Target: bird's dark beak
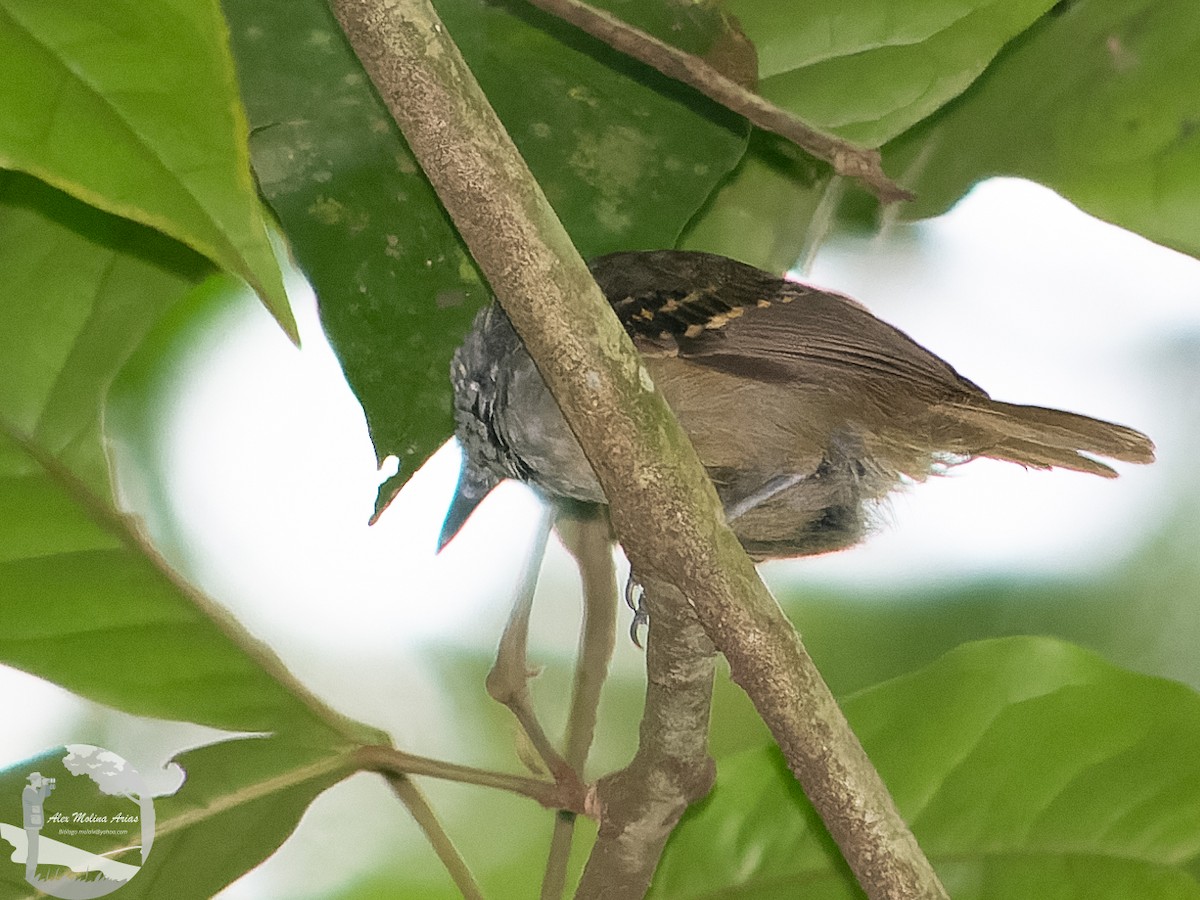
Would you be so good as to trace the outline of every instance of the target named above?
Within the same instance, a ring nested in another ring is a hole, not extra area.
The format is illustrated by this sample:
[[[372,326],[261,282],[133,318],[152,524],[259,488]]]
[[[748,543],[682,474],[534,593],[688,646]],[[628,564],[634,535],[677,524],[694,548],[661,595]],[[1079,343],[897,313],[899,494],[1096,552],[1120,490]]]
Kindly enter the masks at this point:
[[[441,552],[457,534],[477,507],[500,481],[497,477],[478,468],[468,459],[464,457],[456,490],[446,515],[438,541],[437,552]]]

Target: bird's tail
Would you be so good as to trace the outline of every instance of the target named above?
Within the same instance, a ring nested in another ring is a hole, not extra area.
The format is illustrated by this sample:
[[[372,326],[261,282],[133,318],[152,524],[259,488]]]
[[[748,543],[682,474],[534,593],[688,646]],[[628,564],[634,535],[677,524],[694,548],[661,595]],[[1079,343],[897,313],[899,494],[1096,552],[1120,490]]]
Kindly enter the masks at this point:
[[[1112,468],[1094,457],[1143,464],[1154,462],[1154,445],[1147,436],[1131,428],[1064,411],[973,398],[944,404],[937,409],[949,435],[955,435],[946,448],[954,452],[988,457],[1036,468],[1058,467],[1110,477],[1118,475]],[[970,446],[956,446],[965,440]]]

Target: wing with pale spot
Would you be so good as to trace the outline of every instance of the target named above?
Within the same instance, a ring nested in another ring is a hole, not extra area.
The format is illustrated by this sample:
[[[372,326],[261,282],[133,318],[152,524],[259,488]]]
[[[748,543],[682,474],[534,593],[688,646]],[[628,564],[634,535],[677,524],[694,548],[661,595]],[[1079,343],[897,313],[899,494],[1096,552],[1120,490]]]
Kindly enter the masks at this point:
[[[908,389],[931,399],[962,394],[980,396],[983,390],[958,374],[952,367],[849,298],[800,283],[779,279],[752,267],[702,253],[687,254],[686,260],[669,253],[616,253],[593,261],[591,270],[642,354],[678,356],[740,376],[768,382],[818,382],[822,380],[903,383]]]

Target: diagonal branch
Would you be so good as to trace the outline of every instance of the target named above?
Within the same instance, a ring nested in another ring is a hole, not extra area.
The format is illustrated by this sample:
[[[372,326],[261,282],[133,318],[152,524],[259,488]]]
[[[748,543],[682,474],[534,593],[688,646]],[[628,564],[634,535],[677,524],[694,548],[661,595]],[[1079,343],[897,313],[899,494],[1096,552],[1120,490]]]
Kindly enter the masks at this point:
[[[686,84],[746,119],[755,126],[789,140],[813,156],[830,163],[838,174],[857,179],[884,203],[913,199],[913,195],[890,179],[883,170],[879,151],[859,146],[814,127],[729,78],[702,59],[666,43],[607,12],[577,0],[526,0],[532,5],[569,23],[615,49],[650,66],[668,77]]]
[[[634,568],[647,583],[662,581],[676,589],[658,600],[686,598],[713,644],[727,657],[734,679],[746,690],[871,900],[906,900],[947,896],[798,637],[725,522],[717,495],[687,437],[646,374],[633,347],[428,0],[333,0],[333,8],[356,52],[540,370],[586,454],[609,501],[613,524]]]

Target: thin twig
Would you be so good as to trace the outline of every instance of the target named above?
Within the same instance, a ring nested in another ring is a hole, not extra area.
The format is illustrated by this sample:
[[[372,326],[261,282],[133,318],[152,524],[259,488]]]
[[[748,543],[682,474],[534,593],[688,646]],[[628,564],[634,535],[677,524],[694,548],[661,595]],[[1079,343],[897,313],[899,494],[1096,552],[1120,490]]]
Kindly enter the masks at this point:
[[[540,900],[562,900],[565,889],[571,850],[573,843],[576,814],[560,810],[555,817],[550,846],[547,855],[547,861],[540,893]]]
[[[595,513],[584,519],[560,517],[557,528],[563,543],[576,560],[581,577],[583,600],[583,620],[572,697],[565,738],[565,760],[583,778],[595,729],[601,692],[615,645],[616,634],[617,586],[610,526],[604,513]],[[564,892],[576,814],[563,810],[556,817],[541,893],[542,900],[558,900]]]
[[[808,124],[797,117],[730,79],[702,59],[672,46],[604,11],[577,0],[527,0],[530,4],[569,23],[622,53],[643,62],[668,77],[686,84],[743,117],[756,126],[791,141],[810,154],[831,164],[837,173],[857,179],[884,203],[913,199],[913,195],[884,174],[879,150],[861,147]]]
[[[423,776],[509,791],[527,797],[550,809],[566,809],[581,814],[591,814],[583,788],[536,778],[481,769],[413,755],[384,745],[358,747],[352,754],[359,768],[364,770],[410,776]]]
[[[466,900],[483,900],[484,896],[480,887],[463,858],[442,826],[424,796],[407,776],[385,771],[384,777],[392,790],[405,805],[437,854],[457,888]]]
[[[585,899],[642,897],[647,890],[668,837],[687,807],[709,793],[715,777],[715,766],[708,752],[708,732],[716,651],[690,606],[673,586],[656,580],[645,580],[643,600],[651,612],[647,648],[647,690],[637,753],[627,768],[601,779],[597,787],[600,810],[600,831],[575,897]]]

